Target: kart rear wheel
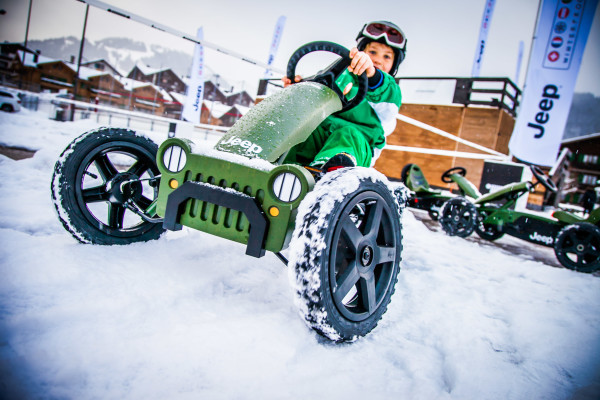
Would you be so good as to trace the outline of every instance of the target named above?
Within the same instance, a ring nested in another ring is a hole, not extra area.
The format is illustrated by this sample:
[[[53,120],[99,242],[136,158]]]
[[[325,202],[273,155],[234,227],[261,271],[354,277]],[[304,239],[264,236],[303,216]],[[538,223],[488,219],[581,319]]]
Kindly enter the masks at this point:
[[[295,290],[295,300],[306,323],[313,329],[330,340],[338,342],[351,341],[370,332],[376,325],[386,311],[395,287],[400,267],[402,244],[401,225],[398,206],[389,188],[378,175],[363,168],[345,168],[326,175],[306,197],[300,207],[290,248],[290,278]]]
[[[65,228],[80,242],[106,245],[125,244],[156,239],[164,232],[162,224],[149,222],[130,210],[132,206],[146,211],[157,195],[159,171],[156,164],[157,145],[147,138],[137,135],[131,130],[112,128],[101,128],[83,134],[67,147],[55,165],[52,181],[52,197],[60,220]]]
[[[577,223],[564,227],[558,234],[555,241],[554,246],[555,253],[558,260],[564,267],[581,272],[588,273],[594,272],[600,268],[600,228],[589,223]]]
[[[499,230],[497,225],[493,224],[487,224],[482,222],[488,217],[488,211],[484,211],[480,209],[478,212],[477,221],[475,228],[475,232],[482,238],[489,241],[494,241],[504,236],[504,233]]]
[[[453,236],[466,237],[470,235],[475,228],[477,220],[477,211],[475,205],[464,198],[460,197],[455,197],[445,202],[440,211],[439,222],[442,228],[448,235]]]

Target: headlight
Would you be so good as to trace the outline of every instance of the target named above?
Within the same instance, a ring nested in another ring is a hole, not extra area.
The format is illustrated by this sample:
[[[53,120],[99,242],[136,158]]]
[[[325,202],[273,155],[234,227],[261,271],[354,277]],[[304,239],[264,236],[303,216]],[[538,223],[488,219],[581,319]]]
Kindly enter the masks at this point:
[[[299,178],[295,174],[288,172],[283,172],[276,177],[273,182],[273,192],[276,197],[283,202],[292,202],[296,200],[299,196],[301,194],[302,184]]]
[[[163,162],[167,170],[173,173],[180,172],[184,167],[186,163],[187,159],[186,153],[182,147],[175,145],[166,148],[163,155]]]

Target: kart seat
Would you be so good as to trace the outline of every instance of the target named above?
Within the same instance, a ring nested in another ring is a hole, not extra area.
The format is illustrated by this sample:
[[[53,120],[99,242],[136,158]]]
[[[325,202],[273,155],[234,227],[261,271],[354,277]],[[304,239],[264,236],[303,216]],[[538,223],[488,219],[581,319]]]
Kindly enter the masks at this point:
[[[600,208],[597,208],[591,212],[587,217],[580,217],[572,213],[562,210],[553,211],[552,216],[560,221],[570,224],[574,223],[583,222],[587,222],[595,225],[600,222]]]
[[[425,177],[423,172],[418,165],[412,163],[409,167],[406,175],[405,184],[408,189],[421,194],[439,194],[442,192],[440,190],[432,189],[429,184]]]
[[[566,211],[562,210],[557,210],[553,212],[552,211],[552,216],[558,220],[565,223],[570,224],[575,223],[582,222],[586,221],[586,218],[580,217],[576,215]]]

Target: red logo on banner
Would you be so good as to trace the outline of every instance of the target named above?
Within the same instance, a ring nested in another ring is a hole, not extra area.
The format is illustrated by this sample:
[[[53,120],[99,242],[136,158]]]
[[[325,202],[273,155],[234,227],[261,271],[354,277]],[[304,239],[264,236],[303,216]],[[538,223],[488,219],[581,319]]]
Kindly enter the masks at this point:
[[[552,40],[551,42],[551,46],[555,48],[557,48],[561,47],[563,43],[563,39],[559,36],[555,36]]]
[[[548,60],[552,62],[556,62],[560,57],[559,53],[557,51],[553,51],[548,54]]]
[[[569,8],[565,7],[564,7],[560,9],[558,13],[558,17],[562,19],[567,18],[569,15]]]

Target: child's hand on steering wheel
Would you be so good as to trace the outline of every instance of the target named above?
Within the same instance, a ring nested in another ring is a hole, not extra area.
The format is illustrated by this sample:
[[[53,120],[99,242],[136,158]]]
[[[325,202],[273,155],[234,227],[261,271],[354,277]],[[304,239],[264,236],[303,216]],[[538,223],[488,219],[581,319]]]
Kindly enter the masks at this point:
[[[357,75],[361,75],[365,70],[368,78],[372,77],[375,73],[375,68],[371,59],[364,51],[360,51],[355,47],[350,50],[349,56],[352,60],[350,65],[348,68],[349,71]]]
[[[297,83],[301,81],[302,79],[303,78],[299,75],[296,75],[294,78],[294,82],[293,82],[286,76],[285,76],[281,79],[285,88],[289,86],[293,83]]]

